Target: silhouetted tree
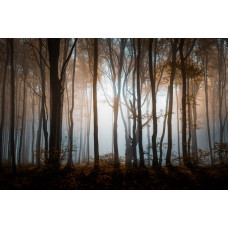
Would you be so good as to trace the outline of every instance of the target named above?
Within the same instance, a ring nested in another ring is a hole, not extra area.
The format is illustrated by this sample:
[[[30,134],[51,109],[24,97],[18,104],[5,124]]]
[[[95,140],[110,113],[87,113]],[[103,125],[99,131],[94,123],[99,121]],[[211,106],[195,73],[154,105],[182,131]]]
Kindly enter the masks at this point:
[[[95,169],[99,169],[99,153],[98,136],[98,121],[97,104],[97,78],[98,60],[98,39],[94,39],[94,67],[93,84],[93,102],[94,120],[94,167]]]

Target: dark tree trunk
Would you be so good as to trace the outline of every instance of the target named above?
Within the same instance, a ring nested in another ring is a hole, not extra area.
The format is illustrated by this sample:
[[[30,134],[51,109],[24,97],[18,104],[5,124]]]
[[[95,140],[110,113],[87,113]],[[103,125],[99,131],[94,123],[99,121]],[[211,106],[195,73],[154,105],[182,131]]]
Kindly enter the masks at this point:
[[[119,103],[120,98],[121,86],[121,77],[123,65],[124,52],[125,46],[125,39],[121,39],[120,44],[120,52],[118,68],[117,81],[117,88],[118,89],[114,88],[114,108],[113,106],[114,114],[113,132],[114,140],[114,163],[117,168],[120,166],[119,156],[118,145],[118,136],[117,132],[118,124]],[[112,55],[111,42],[109,42],[110,61],[112,61],[112,67],[114,74],[113,87],[116,87],[115,83],[116,81],[116,77],[114,67],[115,69],[114,63],[113,65]]]
[[[17,162],[18,154],[18,142],[20,137],[19,137],[20,135],[18,133],[20,129],[20,123],[19,125],[20,119],[20,112],[21,104],[23,99],[21,97],[22,84],[20,79],[15,81],[15,90],[16,88],[15,95],[16,93],[15,100],[15,159]],[[19,93],[18,90],[18,86],[19,88]]]
[[[97,78],[98,60],[98,39],[94,39],[94,70],[93,87],[93,102],[94,120],[94,167],[95,169],[99,169],[99,153],[98,136],[98,120],[97,103]]]
[[[166,104],[164,116],[163,129],[162,133],[159,148],[160,146],[160,152],[159,163],[160,167],[162,164],[163,150],[162,146],[163,148],[163,142],[165,134],[166,128],[166,124],[168,112],[168,107],[169,97],[169,93],[170,87],[168,87],[167,95],[166,100]]]
[[[152,58],[153,46],[153,39],[150,39],[149,42],[149,70],[150,78],[152,93],[152,106],[153,124],[153,131],[152,140],[153,158],[153,164],[152,162],[153,167],[157,167],[159,164],[158,165],[157,147],[157,142],[156,144],[157,136],[157,124],[156,105],[156,87],[155,89],[156,74],[155,70],[156,64],[156,44],[155,47],[155,54],[153,60],[154,58],[154,65],[153,62]]]
[[[22,115],[21,129],[20,138],[19,148],[18,159],[18,164],[20,167],[21,163],[21,159],[22,155],[21,153],[22,147],[22,143],[24,135],[25,125],[25,121],[26,105],[26,86],[25,81],[26,83],[27,70],[25,66],[25,62],[23,65],[24,74],[23,91],[23,98]]]
[[[126,167],[130,167],[131,165],[132,158],[131,153],[132,155],[131,150],[130,139],[128,133],[128,129],[126,120],[125,120],[122,108],[122,105],[120,101],[120,111],[124,126],[125,134],[125,159],[126,157],[125,162]]]
[[[197,137],[197,116],[196,99],[196,94],[197,94],[194,82],[192,82],[192,86],[193,102],[193,120],[192,137],[192,151],[193,161],[196,166],[198,163],[198,154]]]
[[[15,124],[15,106],[14,102],[15,98],[15,84],[14,65],[14,41],[13,39],[9,39],[10,49],[10,57],[11,73],[11,77],[10,84],[11,88],[10,105],[10,134],[9,139],[10,147],[9,145],[10,150],[12,166],[13,172],[16,173],[16,169],[15,154],[15,142],[14,138]]]
[[[46,87],[46,79],[45,68],[43,62],[43,60],[41,54],[40,55],[40,72],[41,76],[42,94],[41,113],[43,126],[43,130],[45,143],[45,148],[44,146],[45,154],[44,152],[45,158],[45,163],[47,163],[48,157],[48,139],[47,122],[45,109],[46,97],[45,93]],[[39,39],[40,53],[42,53],[42,41],[43,40]]]
[[[136,167],[137,167],[137,159],[136,142],[136,123],[137,117],[136,108],[135,101],[136,103],[135,86],[135,81],[136,65],[136,54],[135,39],[133,39],[133,45],[135,60],[135,65],[133,73],[132,85],[133,95],[133,104],[131,105],[133,116],[133,121],[132,138],[132,148],[133,162],[133,166]]]
[[[206,108],[206,112],[207,126],[208,142],[210,153],[211,165],[213,165],[213,160],[212,147],[211,142],[210,125],[209,116],[208,99],[208,84],[207,80],[208,80],[207,76],[208,72],[207,74],[208,60],[206,55],[205,64],[205,72],[204,76],[205,88],[205,97],[206,103],[205,101]]]
[[[185,61],[183,52],[183,48],[185,40],[183,37],[181,40],[180,38],[180,44],[179,48],[181,63],[182,84],[182,147],[184,164],[186,165],[190,162],[189,161],[187,154],[187,142],[186,131],[187,127],[186,116],[186,76],[185,65]]]
[[[151,148],[151,144],[150,141],[151,143],[150,136],[151,138],[150,133],[150,126],[151,125],[147,124],[147,157],[148,161],[147,165],[150,166],[150,159],[151,161],[150,155],[151,157],[150,152]],[[147,98],[147,107],[146,112],[149,117],[149,110],[150,100],[151,99]]]
[[[41,163],[41,148],[40,150],[41,142],[41,136],[42,120],[42,111],[40,109],[40,105],[41,101],[39,100],[38,110],[39,114],[38,126],[37,130],[36,145],[36,163],[38,166],[39,167]]]
[[[168,144],[166,160],[166,165],[171,165],[171,160],[172,142],[172,121],[173,103],[173,85],[175,76],[176,68],[176,57],[178,40],[176,39],[172,40],[171,38],[172,54],[171,72],[170,80],[169,93],[169,103],[168,120]]]
[[[76,60],[76,46],[75,48],[74,58],[73,67],[72,84],[72,106],[70,110],[70,119],[69,136],[69,153],[68,157],[67,164],[68,167],[72,167],[73,165],[72,155],[73,147],[73,130],[74,124],[73,119],[74,103],[74,86],[75,76]]]
[[[50,125],[49,151],[49,163],[51,167],[58,170],[61,164],[60,161],[61,150],[62,132],[62,118],[63,106],[64,90],[66,75],[66,68],[70,59],[72,53],[78,39],[75,39],[74,43],[71,48],[69,54],[66,59],[64,57],[64,62],[61,69],[60,78],[59,77],[58,68],[60,49],[60,39],[48,39],[49,60],[50,66],[50,100],[51,105],[50,112],[51,110]],[[65,53],[66,53],[69,45],[65,43]],[[66,57],[66,54],[63,56]]]
[[[138,100],[137,98],[138,116],[138,129],[139,145],[140,163],[140,167],[144,167],[144,154],[142,140],[142,125],[141,108],[141,93],[140,86],[141,88],[140,77],[140,67],[141,49],[141,41],[142,40],[138,39],[138,47],[137,64],[137,94]]]
[[[9,45],[8,41],[6,41],[7,45],[7,49],[5,62],[4,69],[4,73],[2,85],[2,95],[1,112],[0,135],[0,169],[2,169],[2,165],[3,149],[3,138],[4,132],[3,132],[5,117],[5,97],[6,81],[7,71],[9,59]]]
[[[224,39],[219,39],[218,44],[218,62],[219,66],[218,88],[218,97],[219,103],[218,101],[219,109],[218,113],[219,115],[219,138],[220,148],[221,148],[219,153],[221,162],[223,162],[222,147],[222,145],[224,141],[224,134],[223,115],[223,107],[225,106],[223,100],[225,96],[224,94],[225,88],[226,75],[226,71],[224,61]],[[225,153],[225,156],[227,156],[227,153]]]
[[[62,108],[61,101],[62,100],[61,95],[62,91],[61,82],[58,75],[58,64],[59,60],[60,44],[60,39],[48,39],[49,60],[50,64],[50,97],[51,103],[50,101],[51,106],[50,111],[51,111],[50,120],[50,128],[49,149],[49,163],[52,169],[53,168],[57,168],[57,170],[60,166],[60,161],[61,139],[61,106]]]

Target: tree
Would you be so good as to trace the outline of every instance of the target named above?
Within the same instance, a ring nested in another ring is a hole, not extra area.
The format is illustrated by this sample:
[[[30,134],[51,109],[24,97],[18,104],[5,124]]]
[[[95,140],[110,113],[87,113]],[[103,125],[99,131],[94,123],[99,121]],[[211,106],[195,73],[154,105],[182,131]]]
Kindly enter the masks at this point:
[[[186,93],[187,89],[186,84],[187,86],[186,79],[187,79],[186,74],[186,67],[185,62],[187,58],[190,54],[195,44],[195,39],[191,47],[185,56],[184,55],[184,51],[183,51],[185,40],[186,39],[182,38],[180,39],[179,50],[181,62],[181,66],[182,82],[182,147],[184,164],[187,165],[191,164],[190,163],[189,158],[187,154],[187,136],[186,131],[187,127],[186,110]]]
[[[210,153],[211,164],[213,165],[213,161],[212,148],[211,142],[210,125],[209,118],[208,101],[208,74],[207,70],[208,66],[208,58],[206,55],[205,60],[205,70],[204,75],[205,91],[205,95],[206,103],[205,101],[206,109],[206,113],[207,125],[208,141]]]
[[[157,167],[158,165],[157,146],[156,139],[157,141],[157,124],[156,99],[155,83],[156,79],[156,55],[157,41],[155,38],[154,50],[154,54],[152,54],[153,50],[153,39],[150,39],[149,42],[149,69],[151,86],[152,94],[152,106],[153,124],[153,130],[152,141],[153,157],[153,161],[152,163],[153,167]],[[154,58],[154,63],[153,61]],[[153,59],[152,57],[153,55]]]
[[[173,87],[175,74],[176,68],[176,55],[177,51],[178,39],[170,39],[172,52],[171,72],[170,78],[169,93],[169,103],[168,120],[168,144],[166,160],[166,165],[171,165],[171,160],[172,142],[172,123],[173,97]]]
[[[124,53],[126,42],[125,38],[120,40],[119,56],[117,57],[118,59],[118,64],[117,73],[116,73],[114,60],[113,58],[113,54],[114,50],[112,46],[112,40],[110,39],[107,40],[108,46],[109,54],[111,66],[113,77],[112,82],[113,86],[114,100],[113,110],[114,114],[113,133],[114,139],[114,162],[116,167],[119,167],[120,165],[119,159],[118,144],[117,125],[118,120],[119,104],[121,89],[121,77],[123,66],[124,57]],[[116,80],[117,82],[117,88],[116,85]]]
[[[98,121],[97,104],[97,77],[98,59],[98,39],[94,39],[94,70],[93,87],[93,102],[94,120],[94,169],[99,169],[99,153],[98,136]]]
[[[1,111],[1,115],[0,132],[0,169],[2,169],[2,164],[3,148],[3,132],[5,117],[5,98],[6,82],[7,71],[9,59],[9,42],[6,41],[7,47],[6,52],[6,56],[4,68],[4,73],[2,85],[2,96]]]
[[[52,168],[58,169],[60,166],[60,158],[62,135],[62,120],[63,98],[63,91],[65,84],[65,71],[74,48],[76,44],[77,39],[75,39],[68,56],[65,60],[61,68],[60,78],[59,76],[58,69],[60,49],[60,38],[49,38],[48,41],[49,63],[50,63],[50,102],[51,106],[50,110],[51,114],[50,119],[50,127],[49,150],[49,163]]]
[[[144,167],[144,154],[142,142],[142,127],[141,110],[141,93],[140,89],[141,85],[140,80],[140,64],[141,46],[140,39],[138,39],[138,47],[137,64],[137,90],[138,100],[137,104],[138,112],[138,126],[139,132],[138,130],[139,136],[138,134],[139,140],[139,145],[140,163],[140,167]]]
[[[10,100],[11,98],[10,105],[10,132],[9,141],[10,145],[9,146],[10,150],[12,167],[14,175],[16,173],[16,169],[15,154],[15,141],[14,137],[15,127],[15,120],[14,122],[15,114],[15,92],[15,84],[14,65],[14,40],[12,39],[8,39],[8,40],[10,47],[10,58],[11,76],[10,85],[11,89]]]
[[[74,103],[74,90],[75,76],[76,60],[76,45],[75,48],[74,59],[73,66],[72,83],[72,106],[70,110],[70,119],[69,136],[69,154],[67,164],[70,167],[74,166],[73,165],[72,157],[73,143],[73,130],[74,124],[73,119]]]
[[[50,64],[50,103],[51,105],[50,110],[51,114],[50,119],[50,128],[49,149],[49,164],[55,168],[59,168],[60,164],[59,158],[60,160],[61,140],[60,136],[61,126],[60,127],[61,119],[61,93],[62,91],[61,82],[59,78],[58,69],[59,58],[60,48],[60,39],[56,38],[57,39],[48,39],[49,62]]]
[[[21,161],[22,153],[21,155],[22,146],[22,142],[24,135],[25,128],[26,124],[25,116],[26,112],[26,81],[28,69],[25,63],[26,59],[26,52],[24,44],[23,45],[23,76],[24,76],[23,81],[23,100],[22,115],[21,128],[20,141],[19,146],[18,163],[19,167],[21,165]]]

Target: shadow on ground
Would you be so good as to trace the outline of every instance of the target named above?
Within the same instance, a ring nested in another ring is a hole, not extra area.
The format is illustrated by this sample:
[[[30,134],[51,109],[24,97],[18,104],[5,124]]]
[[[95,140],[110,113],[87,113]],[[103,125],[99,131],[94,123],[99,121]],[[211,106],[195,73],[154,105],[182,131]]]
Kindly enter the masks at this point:
[[[221,166],[207,167],[194,167],[188,168],[183,166],[173,167],[164,167],[156,169],[148,168],[127,169],[121,166],[120,169],[116,169],[110,166],[102,166],[99,171],[94,171],[92,165],[87,166],[77,166],[71,169],[63,168],[56,172],[50,171],[44,168],[39,168],[32,166],[26,166],[19,168],[16,175],[12,174],[11,170],[7,169],[3,169],[0,173],[0,189],[6,190],[15,189],[21,189],[29,190],[38,189],[62,190],[66,189],[79,190],[101,190],[105,189],[110,190],[160,190],[183,189],[185,190],[228,189],[228,167]]]

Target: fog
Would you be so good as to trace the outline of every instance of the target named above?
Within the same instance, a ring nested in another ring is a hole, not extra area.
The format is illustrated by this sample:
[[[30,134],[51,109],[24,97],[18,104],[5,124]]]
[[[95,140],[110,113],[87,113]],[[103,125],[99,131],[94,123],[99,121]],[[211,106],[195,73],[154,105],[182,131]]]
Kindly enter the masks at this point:
[[[46,159],[50,159],[52,148],[50,148],[51,138],[51,120],[56,113],[52,101],[58,102],[62,99],[59,110],[60,116],[59,125],[55,122],[52,129],[62,132],[56,138],[60,141],[61,159],[61,165],[66,165],[72,153],[72,164],[87,164],[94,161],[94,106],[93,93],[97,93],[98,138],[100,159],[104,159],[103,155],[109,155],[108,159],[115,160],[114,156],[120,157],[120,162],[124,164],[128,158],[130,163],[144,159],[147,166],[151,166],[154,161],[154,147],[159,161],[161,139],[163,134],[161,166],[167,164],[167,152],[171,155],[171,163],[176,165],[184,162],[185,153],[183,148],[187,151],[187,155],[192,162],[196,158],[202,165],[209,164],[227,159],[228,126],[226,65],[227,61],[227,39],[221,39],[167,39],[98,39],[97,87],[95,92],[93,88],[96,67],[95,62],[94,39],[60,39],[59,44],[59,54],[57,64],[57,81],[54,81],[51,71],[53,66],[52,57],[58,52],[53,45],[53,56],[51,53],[51,42],[46,39],[0,39],[1,52],[0,57],[1,91],[1,165],[12,165],[12,139],[14,143],[15,165],[25,164],[44,165]],[[154,143],[151,142],[154,131],[153,113],[157,118],[157,132]],[[136,140],[136,149],[137,153],[134,158],[132,150],[135,133]],[[113,120],[117,117],[117,141],[114,140],[115,125]],[[58,99],[54,90],[59,82],[61,87]],[[140,153],[140,128],[142,132],[142,146],[143,152]],[[156,113],[153,112],[153,98],[156,101]],[[185,107],[186,120],[183,121],[183,107]],[[216,149],[216,143],[222,144],[222,149]],[[141,109],[137,107],[141,95]],[[184,128],[186,135],[186,141],[182,137]],[[134,120],[136,125],[136,130],[133,135]],[[183,90],[186,97],[183,105]],[[69,145],[71,136],[73,148]],[[71,135],[70,127],[74,127]],[[168,137],[168,130],[172,131]],[[12,106],[15,110],[12,115]],[[170,106],[172,111],[169,116]]]

